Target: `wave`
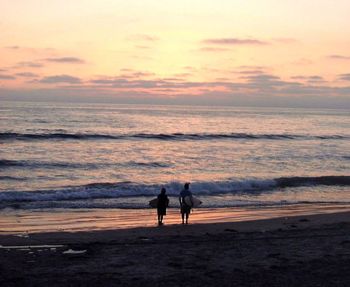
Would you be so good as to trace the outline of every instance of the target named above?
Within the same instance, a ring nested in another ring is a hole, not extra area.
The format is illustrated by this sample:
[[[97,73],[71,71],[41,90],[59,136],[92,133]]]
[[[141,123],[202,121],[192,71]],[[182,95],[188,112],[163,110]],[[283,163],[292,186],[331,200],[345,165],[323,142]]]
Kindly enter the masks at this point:
[[[1,160],[0,161],[0,167],[3,168],[21,167],[40,168],[47,168],[45,169],[55,168],[98,168],[98,164],[91,163],[87,163],[81,164],[82,163],[62,162],[50,162],[31,160],[7,160],[3,159]]]
[[[177,196],[183,185],[178,182],[172,182],[162,185],[153,185],[137,184],[130,182],[108,183],[93,183],[81,186],[70,187],[54,190],[32,191],[9,191],[0,193],[0,206],[5,207],[15,203],[28,202],[42,202],[65,201],[104,199],[127,198],[131,201],[137,197],[151,197],[157,195],[161,187],[167,187],[167,193],[171,196]],[[251,195],[264,193],[291,187],[314,186],[322,185],[333,186],[350,186],[350,176],[322,176],[318,177],[286,177],[271,179],[251,179],[235,181],[205,182],[195,182],[191,184],[192,192],[196,195],[201,196],[215,196],[227,194],[247,194]]]
[[[311,140],[315,139],[320,140],[337,140],[350,139],[350,136],[342,135],[308,135],[286,134],[260,134],[238,133],[216,133],[212,134],[208,133],[190,133],[186,134],[180,133],[161,134],[146,133],[124,134],[117,135],[105,134],[72,133],[16,133],[7,132],[3,133],[0,133],[0,140],[7,141],[19,140],[20,141],[47,140],[125,140],[136,139],[172,141],[197,140],[205,140],[228,139],[232,140],[236,139],[257,140],[261,139],[268,140]]]
[[[97,163],[99,162],[94,163],[90,162],[86,163],[59,162],[50,162],[31,160],[10,160],[0,159],[0,168],[7,168],[20,167],[27,168],[25,167],[34,168],[40,168],[53,169],[58,168],[62,169],[66,168],[77,169],[97,169],[103,167],[109,166],[122,167],[135,167],[159,168],[170,167],[171,165],[170,163],[160,162],[152,162],[132,161],[116,163]]]
[[[84,201],[80,200],[76,201],[51,201],[31,202],[13,203],[6,206],[0,204],[0,208],[23,209],[28,209],[32,210],[39,209],[143,209],[148,208],[148,201],[141,197],[138,201],[128,202],[117,200],[96,200]],[[341,206],[350,204],[350,201],[324,201],[314,200],[307,201],[303,200],[297,201],[298,200],[289,201],[285,200],[279,201],[261,201],[239,200],[227,200],[219,202],[213,202],[210,198],[204,197],[200,197],[203,202],[203,207],[208,208],[218,208],[241,207],[249,208],[264,207],[276,207],[296,205],[296,204],[309,205],[315,204],[320,205],[339,205]],[[178,199],[170,197],[170,203],[169,208],[179,208]]]
[[[5,176],[0,176],[0,181],[4,180],[9,181],[25,181],[29,179],[25,177],[21,177]]]
[[[335,185],[346,186],[350,186],[350,176],[322,176],[318,177],[284,177],[276,179],[275,180],[277,184],[277,187],[283,188],[290,187],[297,187],[315,185],[325,185],[330,186]]]

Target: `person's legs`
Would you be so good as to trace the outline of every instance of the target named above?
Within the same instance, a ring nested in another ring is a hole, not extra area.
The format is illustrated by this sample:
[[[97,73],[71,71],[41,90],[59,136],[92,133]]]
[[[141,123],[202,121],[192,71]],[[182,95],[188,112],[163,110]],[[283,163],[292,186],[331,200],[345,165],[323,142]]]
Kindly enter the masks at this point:
[[[184,220],[185,214],[182,210],[181,212],[182,220],[182,224],[184,224]]]
[[[186,224],[188,224],[189,212],[186,212]]]
[[[161,222],[161,215],[159,211],[158,212],[158,222],[159,226]]]

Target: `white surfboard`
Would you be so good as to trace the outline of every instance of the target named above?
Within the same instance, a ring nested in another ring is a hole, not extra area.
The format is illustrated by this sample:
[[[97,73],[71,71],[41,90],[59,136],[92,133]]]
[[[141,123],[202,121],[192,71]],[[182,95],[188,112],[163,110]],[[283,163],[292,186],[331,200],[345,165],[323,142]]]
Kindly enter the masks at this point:
[[[200,200],[197,198],[193,196],[192,197],[190,196],[186,196],[184,199],[185,203],[189,206],[193,207],[197,207],[201,205],[202,204],[201,200]]]
[[[154,199],[150,201],[149,200],[149,205],[153,208],[157,208],[158,202],[158,198],[156,198]]]

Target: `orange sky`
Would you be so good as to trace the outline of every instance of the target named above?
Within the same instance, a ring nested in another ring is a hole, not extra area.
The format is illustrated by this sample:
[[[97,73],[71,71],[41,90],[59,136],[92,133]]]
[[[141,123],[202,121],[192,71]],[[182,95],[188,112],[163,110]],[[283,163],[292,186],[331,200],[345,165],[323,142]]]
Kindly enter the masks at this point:
[[[346,0],[310,0],[306,1],[276,0],[200,0],[180,0],[176,1],[162,0],[129,1],[109,0],[40,1],[36,0],[2,0],[0,4],[0,98],[47,99],[76,97],[93,99],[104,96],[110,99],[162,99],[162,103],[176,99],[180,103],[189,99],[220,104],[230,103],[272,101],[275,97],[302,102],[311,98],[313,102],[330,102],[340,99],[340,103],[349,103],[350,83],[350,2]]]

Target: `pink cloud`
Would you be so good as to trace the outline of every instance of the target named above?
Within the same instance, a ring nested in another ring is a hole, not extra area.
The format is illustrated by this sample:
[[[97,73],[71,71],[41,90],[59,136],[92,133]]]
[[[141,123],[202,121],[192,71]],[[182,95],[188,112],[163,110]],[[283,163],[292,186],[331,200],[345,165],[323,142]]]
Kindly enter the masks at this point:
[[[63,63],[69,63],[82,64],[86,62],[82,59],[77,57],[73,57],[67,56],[69,57],[61,57],[49,58],[43,59],[48,62]]]
[[[41,83],[48,84],[64,83],[75,84],[81,83],[81,79],[80,78],[68,75],[56,75],[54,76],[49,76],[45,77],[38,81]]]
[[[350,60],[350,56],[339,55],[333,54],[334,55],[329,55],[328,58],[336,60]]]
[[[16,79],[14,76],[6,74],[0,74],[0,80],[12,80]]]
[[[224,45],[266,45],[270,44],[268,42],[255,39],[250,39],[232,38],[214,38],[210,39],[206,39],[201,42],[205,44]]]

